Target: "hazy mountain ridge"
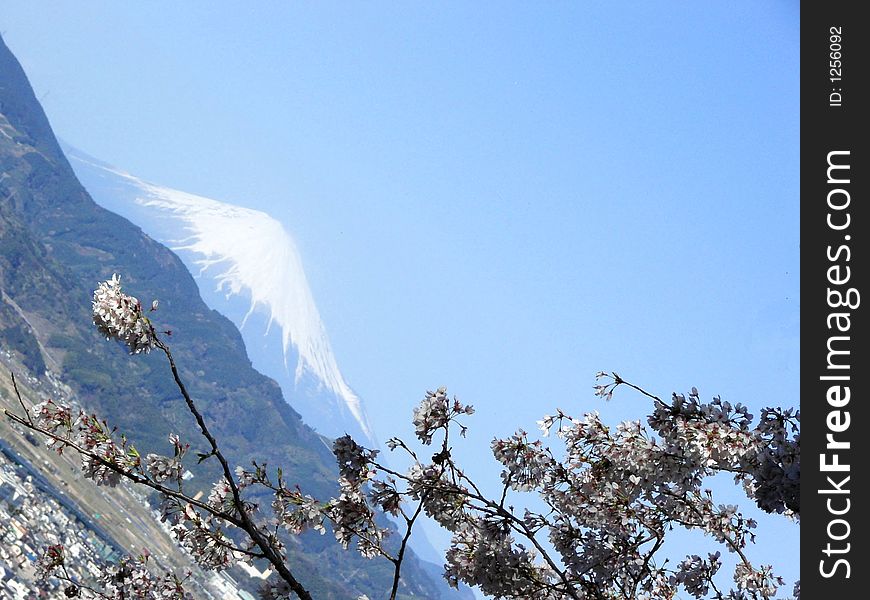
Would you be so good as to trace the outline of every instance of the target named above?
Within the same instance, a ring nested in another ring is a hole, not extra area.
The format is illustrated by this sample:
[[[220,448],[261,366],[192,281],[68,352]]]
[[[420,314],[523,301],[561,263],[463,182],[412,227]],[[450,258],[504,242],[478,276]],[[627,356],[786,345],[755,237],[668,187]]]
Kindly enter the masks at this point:
[[[165,363],[158,355],[129,357],[120,346],[104,341],[91,326],[90,299],[96,282],[121,272],[126,289],[147,303],[158,297],[162,307],[155,317],[158,327],[174,332],[169,339],[184,377],[231,462],[244,465],[256,458],[284,468],[285,479],[322,498],[334,493],[336,468],[326,440],[312,431],[282,397],[278,384],[252,369],[240,334],[230,321],[203,304],[194,281],[178,257],[123,218],[97,206],[76,179],[20,66],[0,39],[0,239],[0,342],[20,355],[37,376],[40,369],[49,368],[74,389],[82,402],[131,435],[140,451],[168,452],[167,433],[176,432],[195,446],[202,443],[169,378]],[[289,548],[291,566],[316,598],[354,598],[362,592],[376,599],[389,587],[393,569],[383,561],[367,561],[340,549],[332,539],[314,534],[295,539]],[[411,555],[403,571],[402,597],[441,598],[444,584],[431,581]],[[193,485],[207,490],[217,476],[213,460],[191,468],[197,475]]]

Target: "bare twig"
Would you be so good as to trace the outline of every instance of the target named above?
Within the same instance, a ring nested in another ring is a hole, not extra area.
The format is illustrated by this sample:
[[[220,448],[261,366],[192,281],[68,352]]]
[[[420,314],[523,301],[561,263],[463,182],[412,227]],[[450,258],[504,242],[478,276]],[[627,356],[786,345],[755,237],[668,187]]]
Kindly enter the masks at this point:
[[[405,517],[406,521],[406,531],[401,543],[397,556],[393,559],[394,569],[394,576],[390,596],[390,600],[395,600],[400,579],[400,573],[401,567],[408,541],[411,535],[414,523],[420,514],[423,507],[424,500],[427,492],[423,491],[420,500],[412,517],[411,518]]]
[[[19,403],[23,410],[29,423],[33,425],[33,420],[31,415],[23,400],[16,381],[14,372],[10,371],[11,380],[13,387],[15,393]]]

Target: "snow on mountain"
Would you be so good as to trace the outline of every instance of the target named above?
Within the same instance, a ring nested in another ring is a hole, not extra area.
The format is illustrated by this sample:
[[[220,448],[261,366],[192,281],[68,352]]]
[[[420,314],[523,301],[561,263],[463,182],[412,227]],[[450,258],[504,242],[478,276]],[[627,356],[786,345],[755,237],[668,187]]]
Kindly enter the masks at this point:
[[[312,295],[295,242],[280,222],[264,212],[153,184],[92,158],[66,145],[64,150],[79,178],[97,202],[131,220],[151,236],[176,251],[197,279],[205,301],[232,319],[241,331],[255,367],[277,380],[284,390],[285,396],[310,424],[332,438],[347,433],[362,433],[370,444],[376,444],[363,404],[343,378],[330,345],[329,339]],[[248,303],[244,311],[238,311],[240,299]],[[268,343],[277,337],[279,344]]]

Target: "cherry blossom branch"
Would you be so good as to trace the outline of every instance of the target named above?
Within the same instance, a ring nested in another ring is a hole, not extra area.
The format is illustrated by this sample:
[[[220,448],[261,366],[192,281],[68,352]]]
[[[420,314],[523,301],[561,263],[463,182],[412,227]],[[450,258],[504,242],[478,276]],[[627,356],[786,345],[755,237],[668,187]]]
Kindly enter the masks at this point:
[[[238,518],[230,521],[246,532],[256,546],[262,550],[266,558],[301,600],[310,600],[310,595],[289,570],[282,557],[256,525],[247,510],[232,472],[226,459],[220,451],[216,440],[209,430],[202,415],[191,398],[181,378],[168,346],[160,340],[150,319],[144,315],[141,303],[135,298],[124,293],[121,288],[120,278],[116,273],[111,279],[100,283],[95,291],[92,305],[94,322],[100,332],[110,339],[118,339],[126,344],[132,354],[145,353],[156,347],[163,351],[167,359],[176,384],[181,393],[203,436],[211,446],[211,453],[220,463],[226,482],[230,488]],[[152,305],[152,311],[158,307],[155,301]]]
[[[543,547],[537,539],[534,532],[527,526],[525,522],[514,515],[499,504],[485,497],[478,491],[473,492],[467,491],[462,491],[462,489],[447,488],[448,492],[460,494],[477,501],[493,511],[493,514],[506,519],[518,527],[517,532],[520,533],[531,542],[551,568],[559,577],[565,586],[564,592],[572,598],[579,599],[574,590],[565,573],[550,556],[546,549]],[[466,476],[466,480],[471,481]]]
[[[33,423],[32,417],[23,400],[16,382],[14,371],[10,371],[11,380],[13,387],[13,389],[20,405],[23,409],[29,423],[32,425]]]
[[[643,395],[655,401],[664,403],[659,397],[632,383],[624,380],[619,375],[614,372],[612,376],[614,380],[614,388],[620,385],[625,385],[637,391]]]
[[[422,496],[411,518],[404,516],[406,523],[406,531],[403,537],[397,556],[392,561],[394,565],[394,575],[389,600],[395,600],[400,579],[400,572],[408,541],[411,535],[414,523],[421,513],[423,507],[424,499]]]
[[[62,581],[65,581],[71,584],[74,588],[76,592],[81,589],[87,590],[96,596],[101,598],[110,599],[109,596],[84,583],[72,579],[68,572],[65,564],[61,564],[60,566],[62,574],[54,573],[53,576]]]
[[[695,514],[699,521],[694,523],[680,519],[675,515],[667,515],[668,518],[689,528],[698,528],[703,529],[703,523],[708,520],[708,515],[705,515],[685,498],[674,493],[664,488],[661,493],[668,495],[682,502],[685,507]],[[740,544],[729,536],[725,531],[717,530],[717,532],[731,549],[736,553],[745,565],[752,565],[743,552]]]
[[[237,487],[233,479],[228,480],[230,487],[235,489],[234,502],[238,516],[222,511],[153,480],[132,470],[124,468],[76,442],[38,425],[34,422],[16,384],[14,392],[26,415],[20,416],[4,408],[4,414],[13,421],[75,451],[123,477],[133,482],[150,488],[164,495],[193,506],[245,531],[261,552],[245,551],[217,540],[217,544],[234,551],[238,550],[251,556],[262,557],[269,561],[298,596],[303,600],[310,600],[310,595],[298,582],[286,566],[280,556],[272,547],[253,522],[245,509]],[[181,383],[180,389],[203,427],[202,417]],[[229,469],[227,462],[216,448],[216,442],[213,447],[215,454],[226,468],[225,474]],[[215,439],[208,433],[207,438]],[[177,371],[171,361],[176,376]],[[167,348],[167,355],[172,360]]]
[[[202,434],[210,444],[212,452],[219,462],[224,472],[224,477],[230,488],[233,496],[234,504],[239,515],[238,526],[246,532],[254,543],[260,548],[264,556],[275,568],[282,578],[286,581],[301,600],[312,600],[309,592],[305,589],[288,568],[280,555],[263,535],[251,518],[246,509],[232,471],[225,457],[220,451],[216,440],[209,430],[202,416],[189,394],[180,376],[172,355],[168,347],[161,340],[156,340],[155,345],[163,351],[167,358],[176,384],[182,394],[189,410],[195,418]]]
[[[12,420],[61,444],[65,447],[71,448],[81,455],[88,457],[123,477],[133,482],[150,488],[160,493],[192,505],[234,525],[241,528],[241,521],[230,515],[214,508],[207,504],[172,489],[134,472],[123,468],[71,440],[30,422],[5,408],[4,411],[5,415]]]

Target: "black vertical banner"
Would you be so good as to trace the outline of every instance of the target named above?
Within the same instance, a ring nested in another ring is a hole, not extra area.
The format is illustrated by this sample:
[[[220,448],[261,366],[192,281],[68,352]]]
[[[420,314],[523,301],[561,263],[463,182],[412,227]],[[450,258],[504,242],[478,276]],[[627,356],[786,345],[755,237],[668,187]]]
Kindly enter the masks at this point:
[[[802,479],[801,484],[801,585],[803,598],[859,599],[868,597],[870,538],[867,525],[870,482],[870,418],[868,388],[870,380],[870,360],[865,302],[870,304],[870,293],[865,286],[870,265],[867,254],[870,225],[867,184],[870,171],[866,122],[863,113],[870,110],[866,89],[868,69],[867,40],[870,35],[870,21],[858,17],[859,2],[804,2],[801,17],[801,398]]]

